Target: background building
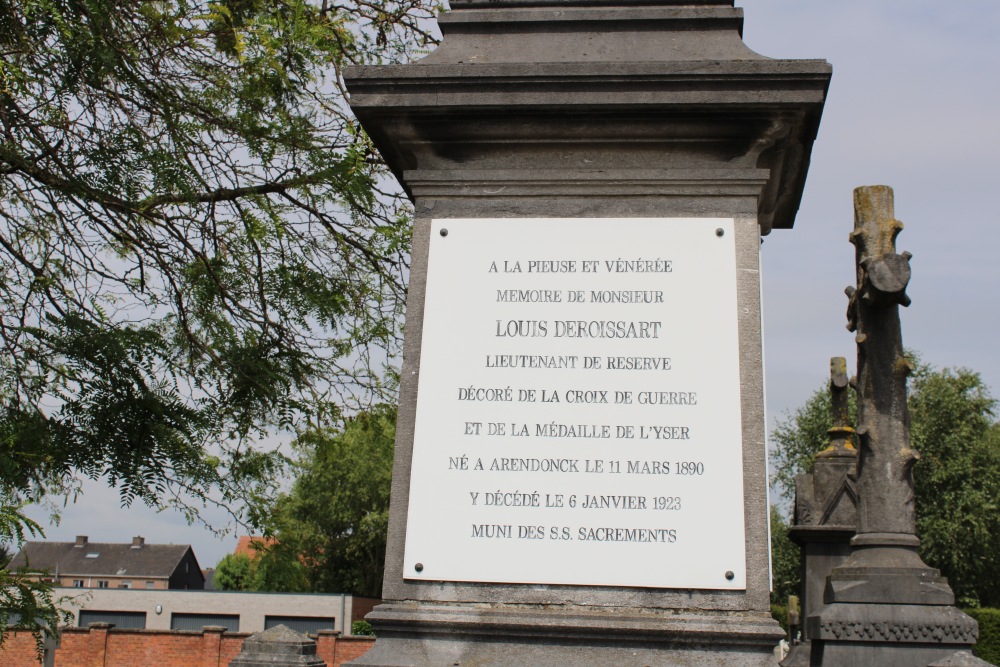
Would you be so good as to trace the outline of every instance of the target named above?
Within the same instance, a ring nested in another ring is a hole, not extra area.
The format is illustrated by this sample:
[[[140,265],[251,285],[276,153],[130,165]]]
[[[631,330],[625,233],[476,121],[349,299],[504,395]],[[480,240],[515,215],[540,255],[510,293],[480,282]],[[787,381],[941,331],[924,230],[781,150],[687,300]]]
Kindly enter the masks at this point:
[[[113,623],[118,629],[186,630],[199,631],[206,626],[220,626],[231,632],[256,632],[281,624],[300,632],[314,635],[323,630],[335,630],[349,636],[353,621],[362,619],[379,601],[339,594],[273,593],[218,591],[120,589],[98,589],[82,591],[64,591],[59,606],[74,615],[72,625],[86,627],[91,623]]]
[[[190,545],[176,545],[146,544],[143,536],[134,537],[131,544],[89,542],[87,536],[77,536],[75,542],[54,542],[28,541],[9,564],[11,569],[25,568],[39,573],[39,577],[50,580],[57,586],[93,589],[142,589],[153,590],[176,589],[205,589],[205,578]]]

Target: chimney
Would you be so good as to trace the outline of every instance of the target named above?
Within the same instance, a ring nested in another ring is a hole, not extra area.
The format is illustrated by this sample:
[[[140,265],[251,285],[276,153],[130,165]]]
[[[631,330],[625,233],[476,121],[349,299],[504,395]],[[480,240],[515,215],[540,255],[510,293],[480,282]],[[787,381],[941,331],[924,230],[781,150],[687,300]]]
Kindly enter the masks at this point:
[[[77,535],[75,541],[75,547],[82,547],[86,545],[88,541],[88,536]]]
[[[136,549],[141,548],[144,544],[144,538],[141,536],[133,537],[132,542],[131,548]]]

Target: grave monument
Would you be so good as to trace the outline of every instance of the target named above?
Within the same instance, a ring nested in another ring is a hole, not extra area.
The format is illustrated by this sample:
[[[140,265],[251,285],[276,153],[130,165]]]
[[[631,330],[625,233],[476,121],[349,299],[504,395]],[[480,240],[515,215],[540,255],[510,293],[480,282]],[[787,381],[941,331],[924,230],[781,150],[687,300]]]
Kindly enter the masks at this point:
[[[857,452],[853,444],[854,429],[850,419],[848,394],[850,390],[845,357],[835,357],[830,360],[830,387],[832,424],[828,432],[829,446],[816,455],[812,471],[796,476],[794,515],[789,537],[801,547],[801,618],[806,619],[817,612],[823,605],[826,580],[833,568],[842,564],[850,556],[850,540],[855,534],[857,515],[856,465]],[[782,667],[808,667],[810,660],[811,645],[807,627],[802,627],[801,637],[793,645],[789,654],[781,663]]]
[[[445,665],[770,665],[782,631],[769,614],[768,527],[759,268],[760,236],[793,225],[832,70],[825,61],[772,60],[753,52],[742,41],[743,14],[730,0],[455,0],[439,20],[444,42],[429,55],[413,64],[351,67],[345,73],[353,110],[415,204],[413,248],[383,601],[368,617],[379,635],[374,648],[351,664],[387,667]]]
[[[926,565],[919,556],[912,470],[919,456],[911,447],[906,384],[911,367],[904,355],[898,307],[911,304],[906,290],[910,277],[909,252],[896,253],[895,239],[904,226],[894,216],[893,190],[885,186],[858,187],[854,192],[855,222],[850,238],[856,249],[857,286],[848,288],[848,329],[856,333],[858,389],[857,533],[851,540],[851,556],[829,574],[824,595],[825,605],[806,619],[811,645],[811,665],[830,667],[852,667],[856,665],[877,665],[881,667],[923,667],[930,664],[986,664],[967,653],[977,638],[977,622],[956,608],[953,591],[939,571]]]
[[[278,625],[269,629],[250,635],[243,643],[240,654],[228,663],[228,667],[325,667],[326,663],[316,655],[316,642],[307,636],[290,629],[284,625]]]

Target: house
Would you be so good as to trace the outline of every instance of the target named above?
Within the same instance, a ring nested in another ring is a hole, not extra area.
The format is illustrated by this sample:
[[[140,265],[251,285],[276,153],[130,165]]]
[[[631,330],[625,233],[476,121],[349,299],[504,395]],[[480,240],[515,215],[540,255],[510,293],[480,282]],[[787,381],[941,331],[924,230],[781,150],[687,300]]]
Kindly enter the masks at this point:
[[[75,542],[54,542],[28,541],[10,563],[10,569],[26,568],[39,573],[40,577],[51,581],[58,586],[94,589],[205,589],[205,579],[190,545],[174,545],[146,544],[143,536],[134,537],[131,544],[89,542],[88,536],[77,536]]]
[[[261,551],[271,547],[278,543],[274,537],[252,536],[240,536],[236,547],[233,552],[234,555],[244,555],[251,559],[255,559],[259,555]]]

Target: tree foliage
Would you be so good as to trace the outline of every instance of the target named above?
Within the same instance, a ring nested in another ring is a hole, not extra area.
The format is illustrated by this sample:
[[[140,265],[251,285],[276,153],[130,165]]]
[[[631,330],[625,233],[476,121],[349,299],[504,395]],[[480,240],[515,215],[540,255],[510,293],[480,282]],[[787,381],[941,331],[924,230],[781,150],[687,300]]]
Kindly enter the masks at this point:
[[[787,605],[789,595],[800,595],[800,547],[789,538],[789,524],[782,515],[777,506],[771,506],[770,511],[770,531],[771,553],[772,583],[771,602],[778,605]]]
[[[81,475],[106,479],[121,490],[123,502],[157,503],[179,491],[232,504],[253,493],[245,487],[269,473],[276,460],[253,445],[256,439],[279,428],[327,422],[384,395],[385,363],[397,350],[408,246],[407,210],[393,193],[382,189],[386,170],[345,106],[340,70],[345,64],[398,60],[428,39],[421,20],[433,11],[421,0],[375,0],[345,4],[288,0],[155,1],[149,0],[29,0],[0,4],[0,344],[0,483],[7,494],[24,497]]]
[[[912,414],[912,436],[921,457],[913,472],[917,493],[917,531],[921,541],[921,554],[927,563],[939,568],[949,580],[960,603],[969,606],[1000,607],[1000,496],[1000,426],[994,421],[997,402],[991,395],[978,373],[960,369],[936,372],[922,371],[915,377],[910,402]]]
[[[384,567],[394,444],[396,411],[395,406],[381,405],[348,420],[342,430],[318,429],[302,435],[297,442],[303,453],[298,465],[299,474],[290,492],[277,500],[272,526],[276,541],[262,552],[261,562],[265,567],[272,558],[276,563],[293,561],[304,566],[309,590],[316,592],[338,592],[380,598]]]
[[[279,548],[277,544],[262,547],[253,555],[241,554],[228,554],[222,558],[216,566],[213,581],[214,587],[219,590],[240,591],[290,592],[308,592],[309,586],[304,564],[297,555],[288,553],[288,548]]]
[[[1000,606],[1000,531],[1000,427],[995,420],[997,403],[979,374],[966,369],[938,370],[919,362],[911,379],[908,399],[912,444],[921,456],[914,469],[918,535],[924,560],[947,576],[960,604],[971,606]],[[794,493],[794,475],[811,469],[814,456],[828,444],[826,430],[829,426],[829,393],[822,388],[777,427],[772,435],[774,446],[775,483],[786,499]]]
[[[227,554],[216,564],[212,584],[216,590],[231,591],[252,591],[257,590],[254,579],[251,574],[251,558],[245,554]]]
[[[7,511],[55,492],[72,493],[84,476],[117,486],[123,503],[178,504],[192,520],[207,503],[219,503],[250,523],[260,523],[259,502],[273,492],[272,478],[284,461],[271,444],[277,433],[319,429],[392,393],[391,364],[397,352],[409,241],[408,208],[387,182],[387,171],[348,110],[340,73],[343,65],[400,61],[429,41],[425,19],[434,14],[433,0],[368,0],[338,4],[321,0],[24,0],[0,3],[0,507]],[[19,597],[25,619],[41,612]],[[16,513],[14,526],[31,527]],[[35,601],[49,600],[39,588]]]

